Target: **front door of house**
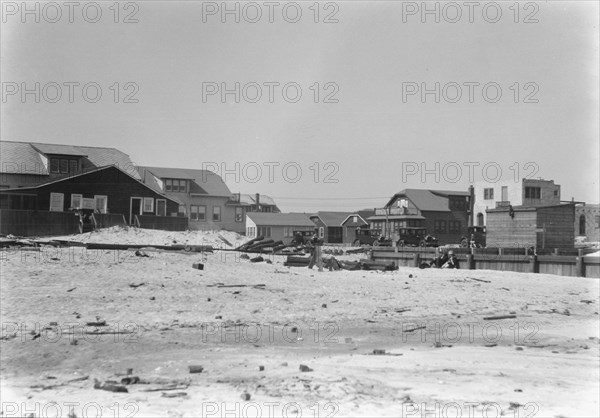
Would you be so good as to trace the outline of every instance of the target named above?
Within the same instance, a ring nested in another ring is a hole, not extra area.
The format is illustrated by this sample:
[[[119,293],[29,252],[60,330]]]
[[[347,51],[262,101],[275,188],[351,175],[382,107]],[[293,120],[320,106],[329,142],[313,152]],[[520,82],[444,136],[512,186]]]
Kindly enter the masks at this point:
[[[142,211],[142,200],[144,200],[140,197],[131,197],[130,202],[130,213],[129,222],[132,226],[133,225],[135,221],[135,215],[141,215]]]

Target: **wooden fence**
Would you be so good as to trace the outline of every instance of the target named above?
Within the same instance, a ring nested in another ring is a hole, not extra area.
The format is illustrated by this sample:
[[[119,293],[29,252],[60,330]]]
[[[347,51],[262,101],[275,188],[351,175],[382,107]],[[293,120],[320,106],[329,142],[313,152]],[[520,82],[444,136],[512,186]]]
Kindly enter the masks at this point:
[[[600,257],[585,256],[584,254],[598,250],[576,250],[578,255],[560,255],[561,249],[553,251],[553,254],[531,254],[531,250],[523,248],[483,248],[479,249],[459,248],[452,248],[458,259],[461,269],[480,269],[551,274],[567,276],[600,278]],[[438,255],[441,250],[436,248],[411,248],[375,247],[370,250],[370,260],[393,262],[398,266],[418,267],[423,261],[428,262]],[[574,252],[570,248],[561,252]]]
[[[135,225],[141,228],[174,231],[182,231],[187,230],[189,225],[187,217],[173,217],[163,216],[141,215],[135,215]]]
[[[12,235],[29,237],[36,236],[67,235],[79,233],[80,220],[78,214],[71,212],[58,212],[27,210],[2,209],[0,212],[0,234],[5,235],[12,234]]]
[[[93,214],[92,218],[95,228],[106,228],[114,226],[126,226],[126,220],[124,214]]]

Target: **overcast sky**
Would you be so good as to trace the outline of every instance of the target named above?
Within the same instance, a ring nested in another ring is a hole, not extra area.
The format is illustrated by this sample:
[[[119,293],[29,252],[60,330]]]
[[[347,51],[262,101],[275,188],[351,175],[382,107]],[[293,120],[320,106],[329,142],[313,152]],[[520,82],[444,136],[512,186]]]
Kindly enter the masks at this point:
[[[562,186],[562,198],[599,202],[599,10],[597,1],[543,2],[480,2],[471,10],[462,1],[449,6],[428,2],[428,8],[440,10],[438,24],[434,13],[422,16],[421,3],[384,1],[310,2],[239,3],[239,24],[234,13],[222,16],[222,2],[123,2],[117,15],[113,2],[80,3],[72,10],[61,1],[49,6],[39,5],[39,24],[34,13],[24,15],[20,1],[2,3],[1,75],[2,81],[1,139],[113,147],[128,153],[136,164],[153,166],[230,169],[224,177],[231,191],[273,195],[284,211],[342,210],[382,206],[391,195],[404,188],[466,189],[472,181],[497,178],[498,167],[506,179],[529,176],[551,179]],[[40,104],[33,94],[21,95],[23,87],[33,90],[39,82]],[[221,97],[222,86],[233,91],[239,82],[239,104],[234,93]],[[74,95],[70,104],[68,82],[72,87]],[[422,98],[422,87],[433,91]],[[103,95],[96,101],[96,85]],[[421,168],[431,170],[423,179]],[[440,87],[436,104],[436,82]],[[63,95],[57,98],[57,84]]]

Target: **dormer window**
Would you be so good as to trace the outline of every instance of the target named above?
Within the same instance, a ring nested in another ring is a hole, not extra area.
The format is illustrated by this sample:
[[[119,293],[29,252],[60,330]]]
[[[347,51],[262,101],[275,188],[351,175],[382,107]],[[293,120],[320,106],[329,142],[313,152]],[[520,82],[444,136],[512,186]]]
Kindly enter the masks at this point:
[[[187,192],[187,180],[183,179],[165,179],[165,191],[168,192]]]
[[[61,158],[50,158],[50,174],[74,174],[79,172],[79,162],[77,159]]]

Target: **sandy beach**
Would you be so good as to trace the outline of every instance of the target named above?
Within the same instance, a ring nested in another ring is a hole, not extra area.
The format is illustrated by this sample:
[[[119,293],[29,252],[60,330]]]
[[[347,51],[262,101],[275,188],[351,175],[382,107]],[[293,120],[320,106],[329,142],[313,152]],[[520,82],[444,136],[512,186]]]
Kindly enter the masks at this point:
[[[234,252],[195,253],[144,251],[148,257],[136,257],[133,251],[86,250],[81,247],[60,248],[42,247],[40,251],[9,249],[2,251],[1,300],[2,331],[1,350],[2,416],[161,416],[186,417],[209,416],[463,416],[552,417],[599,416],[599,318],[598,279],[492,271],[442,270],[401,267],[398,271],[319,271],[282,266],[286,257],[269,256],[271,262],[253,263]],[[69,238],[88,242],[222,244],[215,233],[172,233],[134,230],[104,232]],[[95,383],[124,387],[128,392],[114,392],[94,388]],[[244,239],[229,232],[225,238],[236,246]],[[365,255],[350,255],[337,258],[357,260]],[[201,366],[201,373],[190,373],[190,366]],[[204,263],[204,270],[191,268],[197,262]]]

